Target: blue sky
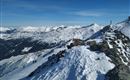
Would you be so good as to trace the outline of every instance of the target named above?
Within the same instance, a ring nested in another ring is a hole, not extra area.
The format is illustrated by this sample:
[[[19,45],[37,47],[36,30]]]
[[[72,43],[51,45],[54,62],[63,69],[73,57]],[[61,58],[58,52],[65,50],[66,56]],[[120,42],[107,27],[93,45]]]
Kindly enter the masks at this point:
[[[2,19],[2,25],[5,26],[20,26],[29,25],[33,26],[50,25],[59,25],[63,24],[68,25],[75,25],[73,24],[85,25],[93,23],[104,24],[109,24],[109,21],[112,20],[115,22],[117,22],[126,19],[130,14],[130,0],[0,0],[1,10],[2,15],[0,16]]]

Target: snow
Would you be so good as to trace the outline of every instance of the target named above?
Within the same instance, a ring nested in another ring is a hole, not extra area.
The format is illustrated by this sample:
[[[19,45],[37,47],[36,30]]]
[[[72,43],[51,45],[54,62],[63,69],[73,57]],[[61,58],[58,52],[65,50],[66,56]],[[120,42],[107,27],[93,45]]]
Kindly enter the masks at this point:
[[[127,48],[128,44],[126,44],[126,43],[121,40],[123,39],[118,38],[119,39],[115,39],[118,37],[114,34],[117,34],[113,31],[116,30],[120,31],[124,34],[123,36],[121,33],[120,35],[120,37],[121,35],[124,40],[128,40],[127,39],[124,35],[125,35],[128,37],[129,37],[130,33],[130,32],[126,32],[128,31],[126,30],[130,24],[126,21],[123,21],[123,22],[116,24],[116,27],[115,25],[111,27],[113,28],[111,29],[115,29],[114,30],[106,32],[105,33],[104,39],[105,38],[106,38],[105,41],[107,38],[107,41],[109,48],[114,48],[116,47],[111,44],[112,40],[113,41],[116,43],[117,47],[117,50],[120,52],[117,53],[124,64],[127,65],[129,61],[129,56],[130,52],[128,46]],[[123,31],[124,29],[124,33]]]
[[[18,28],[16,33],[15,33],[4,35],[3,39],[9,39],[13,38],[11,39],[22,38],[31,37],[35,40],[41,40],[43,42],[52,43],[56,43],[62,41],[67,41],[74,38],[82,39],[86,39],[88,38],[95,33],[101,29],[102,29],[102,26],[96,25],[93,25],[84,27],[79,26],[81,27],[77,26],[73,26],[63,27],[65,26],[54,27],[50,28],[52,27],[33,27],[29,26],[29,27]]]
[[[89,26],[80,27],[82,26],[71,26],[67,27],[63,25],[59,26],[52,27],[32,27],[32,26],[17,28],[17,32],[16,33],[6,34],[3,36],[5,40],[6,39],[26,38],[31,37],[35,40],[41,41],[49,43],[56,43],[61,41],[65,41],[68,42],[67,44],[59,48],[55,47],[56,48],[48,49],[44,50],[33,53],[30,53],[13,57],[3,60],[0,61],[0,69],[1,69],[3,68],[4,69],[0,71],[0,79],[5,80],[18,80],[23,78],[26,80],[104,80],[105,74],[110,70],[114,68],[115,66],[114,64],[110,62],[110,58],[107,57],[104,52],[99,52],[97,53],[89,50],[87,44],[86,46],[82,46],[72,47],[71,49],[67,49],[65,46],[68,44],[72,43],[72,39],[75,38],[85,40],[91,36],[95,33],[103,28],[103,26],[100,26],[96,24],[93,24]],[[26,77],[31,73],[38,69],[38,68],[44,64],[48,61],[48,57],[53,56],[51,55],[56,54],[60,51],[63,51],[61,50],[66,50],[65,55],[64,57],[60,58],[60,61],[51,65],[51,64],[46,66],[46,67],[39,70],[39,72],[35,73],[36,74],[30,77]],[[126,30],[124,29],[127,28],[128,30],[129,25],[125,25],[120,24],[121,27],[117,29],[120,30],[124,33],[124,34],[128,36],[129,32],[125,33]],[[97,39],[92,39],[89,41],[93,40],[97,42],[95,43],[99,43],[103,41],[103,39],[99,38],[95,38]],[[108,37],[115,38],[114,33],[113,33],[109,32],[111,33],[106,33],[107,37],[110,38]],[[21,51],[23,52],[27,52],[33,47],[26,47]],[[116,43],[120,46],[119,47],[123,48],[124,44],[121,43],[121,40],[120,43]],[[113,47],[108,40],[108,44],[110,48],[114,48]],[[127,56],[123,54],[123,56],[125,56],[126,57]]]
[[[29,26],[25,27],[20,27],[18,30],[18,31],[23,32],[47,32],[51,30],[51,28],[47,27],[49,28],[45,27],[36,27]]]
[[[97,80],[95,79],[99,78],[98,76],[100,75],[100,80],[102,77],[102,80],[104,79],[104,75],[106,72],[114,67],[114,65],[107,60],[111,60],[103,53],[97,54],[98,53],[92,52],[89,50],[88,50],[86,46],[82,46],[80,47],[73,47],[72,49],[68,50],[67,51],[65,55],[65,58],[61,59],[62,60],[58,63],[50,67],[46,70],[43,69],[43,70],[34,76],[27,78],[27,80],[29,79],[34,80],[40,80],[38,79],[43,80],[82,80],[80,79],[89,80]],[[98,58],[101,60],[96,60]]]
[[[33,47],[26,47],[21,51],[23,52],[27,52]]]
[[[97,43],[103,42],[103,40],[99,38],[95,38],[97,39],[89,39],[88,42],[91,41],[96,41],[96,43]]]
[[[125,21],[119,23],[114,26],[114,28],[118,29],[120,31],[128,37],[130,38],[130,21],[129,20],[125,20]]]
[[[0,65],[4,67],[6,68],[1,72],[0,71],[0,75],[3,74],[4,74],[1,78],[0,76],[0,80],[18,80],[22,78],[27,76],[28,75],[33,71],[36,69],[42,64],[47,61],[48,57],[48,56],[52,55],[47,53],[49,53],[51,50],[49,49],[48,50],[42,51],[35,53],[31,53],[20,56],[12,57],[8,59],[0,61]],[[47,54],[49,54],[44,57],[43,56]],[[6,65],[4,66],[4,64],[8,64]],[[33,62],[34,61],[36,62]]]
[[[2,60],[0,62],[0,68],[2,67],[6,67],[1,71],[0,70],[0,80],[2,79],[3,80],[18,80],[27,76],[41,65],[47,61],[49,56],[52,56],[50,55],[55,54],[59,52],[60,51],[65,49],[64,45],[62,48],[56,48],[48,49],[36,52],[37,53],[30,53],[22,55],[20,57],[18,56],[12,57],[8,59]],[[30,47],[25,47],[25,49],[29,48]],[[1,77],[1,75],[2,75],[4,76]]]
[[[122,57],[120,57],[122,60],[123,63],[127,65],[129,61],[128,56],[127,58],[128,54],[130,54],[129,52],[126,52],[128,51],[124,49],[124,45],[121,40],[118,40],[118,43],[116,40],[115,42],[118,46],[119,48],[120,46],[120,50],[117,50],[121,52],[123,56],[124,57],[125,57],[128,62],[125,62],[122,58]]]
[[[85,40],[103,28],[104,27],[99,25],[95,23],[88,26],[76,26],[78,25],[72,26],[63,26],[65,25],[57,26],[53,26],[47,27],[49,26],[39,27],[35,27],[31,26],[16,28],[16,32],[11,34],[5,33],[7,34],[2,33],[2,38],[5,39],[9,39],[26,38],[30,37],[34,40],[38,40],[39,42],[56,43],[63,41],[68,42],[67,44],[59,48],[55,47],[56,48],[48,49],[44,50],[33,53],[30,53],[22,55],[14,56],[8,59],[1,60],[0,63],[0,79],[3,80],[18,80],[23,78],[26,80],[76,80],[104,80],[104,77],[107,72],[115,67],[115,65],[109,61],[112,61],[103,52],[99,52],[97,53],[89,50],[87,45],[83,46],[72,47],[71,49],[67,49],[66,46],[70,44],[74,38]],[[66,50],[65,52],[65,56],[61,58],[59,62],[52,64],[46,65],[45,68],[39,69],[40,65],[41,66],[47,62],[49,57],[55,54],[55,55],[62,50]],[[117,30],[121,31],[124,34],[130,38],[130,23],[125,21],[122,22],[117,24],[113,26],[112,27]],[[123,44],[121,40],[119,40],[119,44],[116,40],[115,43],[122,49],[118,49],[118,51],[123,53],[122,56],[126,58],[127,62],[129,60],[127,57],[129,49],[127,51],[122,47],[126,45],[124,44]],[[106,32],[105,34],[105,38],[109,38],[114,39],[116,33],[112,32]],[[97,43],[103,42],[103,40],[101,37],[99,38],[87,40],[89,41],[93,40]],[[27,52],[33,47],[26,47],[21,51],[23,52]],[[38,69],[40,70],[34,75],[30,77],[26,77],[31,74],[29,73],[36,72],[34,71]],[[107,42],[109,46],[109,48],[112,48],[115,47],[110,44],[111,39],[108,39]],[[0,31],[3,32],[8,30],[10,29],[2,27]],[[124,62],[122,57],[120,57],[124,63],[125,64],[127,63],[125,62]],[[116,54],[120,55],[120,52]]]
[[[66,51],[65,56],[65,57],[61,59],[61,61],[51,66],[48,66],[48,69],[44,68],[46,69],[42,68],[44,69],[39,71],[42,71],[38,73],[34,76],[27,78],[27,80],[31,80],[29,79],[36,80],[40,80],[38,79],[45,80],[70,80],[75,79],[79,80],[83,79],[88,80],[95,80],[98,78],[102,79],[103,80],[104,76],[105,73],[114,67],[114,64],[111,63],[107,60],[111,60],[103,53],[99,53],[93,52],[87,49],[87,46],[80,46],[76,47],[73,47],[73,48]],[[20,58],[17,57],[19,56],[9,58],[9,59],[4,60],[0,61],[0,65],[3,65],[7,63],[10,64],[10,69],[8,64],[8,68],[6,64],[6,69],[3,70],[9,73],[4,74],[4,76],[0,78],[0,79],[5,80],[16,80],[21,79],[27,76],[32,72],[38,68],[41,65],[47,61],[49,55],[55,54],[60,51],[65,49],[67,48],[63,47],[61,48],[57,48],[52,52],[52,49],[44,50],[46,51],[41,51],[36,53],[32,53],[26,54]],[[99,60],[96,59],[100,58],[99,59]],[[51,54],[48,53],[50,53],[51,51]],[[45,55],[47,56],[44,56]],[[10,71],[11,70],[13,71]]]
[[[59,25],[61,26],[43,26],[39,27],[33,26],[24,26],[19,28],[18,31],[23,32],[47,32],[55,30],[61,28],[80,28],[81,26],[80,25],[68,26],[68,27],[64,25]]]
[[[122,29],[121,30],[122,34],[123,33],[130,38],[130,24]]]
[[[29,53],[26,57],[25,55],[25,59],[23,59],[23,62],[29,63],[34,61],[37,60],[38,57],[33,53]]]
[[[24,55],[19,55],[15,57],[13,55],[11,58],[2,60],[0,61],[0,65],[4,65],[2,64],[9,62],[14,62],[21,59],[23,56]]]
[[[110,49],[114,47],[109,43],[111,42],[107,42]]]
[[[0,32],[6,32],[7,30],[11,30],[9,28],[5,27],[0,27]]]

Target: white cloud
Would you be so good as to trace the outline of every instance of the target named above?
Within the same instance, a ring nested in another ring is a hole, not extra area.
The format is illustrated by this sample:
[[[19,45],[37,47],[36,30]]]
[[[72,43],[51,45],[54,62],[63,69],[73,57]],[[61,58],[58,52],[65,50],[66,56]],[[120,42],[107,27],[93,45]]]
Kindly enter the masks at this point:
[[[104,14],[104,13],[93,11],[76,11],[68,13],[72,15],[83,16],[92,16],[90,17],[94,16],[93,17],[103,16]]]

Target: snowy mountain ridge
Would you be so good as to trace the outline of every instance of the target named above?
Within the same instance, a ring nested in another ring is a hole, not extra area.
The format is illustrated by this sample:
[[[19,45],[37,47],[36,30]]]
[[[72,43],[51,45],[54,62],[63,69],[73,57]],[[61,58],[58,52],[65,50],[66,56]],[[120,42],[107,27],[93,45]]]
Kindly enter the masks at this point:
[[[62,27],[64,26],[60,27],[52,27],[54,28],[46,27],[48,28],[44,27],[32,27],[18,28],[14,30],[13,29],[13,33],[12,31],[11,33],[12,29],[8,35],[8,33],[6,34],[7,33],[2,34],[2,38],[5,39],[9,39],[13,38],[11,39],[17,38],[15,39],[22,37],[31,37],[35,40],[41,40],[43,42],[51,42],[49,43],[54,42],[65,41],[69,40],[73,38],[85,39],[89,37],[93,34],[99,30],[103,28],[103,26],[101,26],[94,24],[96,25],[84,26],[85,27],[74,26]],[[47,39],[44,39],[45,38]]]
[[[0,39],[0,56],[0,70],[0,79],[3,80],[129,80],[130,78],[130,36],[129,38],[130,33],[127,31],[130,26],[129,21],[129,19],[114,25],[100,26],[96,24],[93,24],[88,26],[68,28],[63,26],[64,27],[59,27],[52,30],[44,31],[45,30],[38,31],[40,32],[34,31],[42,28],[35,28],[29,27],[22,29],[17,29],[9,33],[2,33],[4,37]]]
[[[9,30],[16,29],[21,32],[23,31],[24,33],[24,31],[27,32],[35,32],[33,31],[38,32],[47,32],[53,30],[55,30],[59,28],[76,28],[87,27],[91,26],[89,27],[94,26],[100,26],[98,24],[94,23],[92,24],[91,24],[87,26],[76,25],[70,26],[63,25],[55,26],[44,26],[38,27],[40,26],[36,27],[38,26],[28,26],[14,27],[16,28],[12,27],[3,27],[1,26],[0,32]]]

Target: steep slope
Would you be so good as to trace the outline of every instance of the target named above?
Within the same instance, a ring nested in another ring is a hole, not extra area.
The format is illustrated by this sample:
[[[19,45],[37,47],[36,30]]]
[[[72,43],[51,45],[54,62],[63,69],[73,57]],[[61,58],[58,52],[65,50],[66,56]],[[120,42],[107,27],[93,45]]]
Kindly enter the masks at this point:
[[[129,23],[129,19],[126,20],[113,26],[108,25],[98,32],[98,36],[96,35],[95,37],[95,34],[93,35],[94,37],[90,37],[90,39],[97,38],[97,37],[99,38],[100,37],[101,38],[103,42],[101,42],[97,44],[95,43],[90,45],[90,49],[94,51],[104,52],[106,55],[107,56],[112,60],[111,62],[115,64],[115,68],[109,71],[106,75],[106,80],[128,80],[130,79],[129,75],[130,77],[130,36],[129,38],[130,33],[126,31],[129,31],[130,24]],[[106,30],[105,31],[105,32],[102,31]],[[100,32],[100,36],[99,34]]]
[[[56,64],[53,65],[48,67],[48,66],[40,70],[37,69],[33,74],[26,78],[25,79],[29,80],[33,79],[34,80],[40,79],[47,80],[63,80],[61,79],[68,80],[89,80],[103,79],[104,77],[103,75],[109,70],[113,68],[114,65],[109,62],[108,60],[110,60],[105,56],[106,55],[102,53],[98,54],[94,52],[92,52],[85,48],[88,48],[84,46],[80,46],[82,47],[75,47],[71,49],[66,51],[65,56],[65,57],[61,59],[61,61]],[[96,59],[100,58],[99,59],[99,60]],[[44,67],[43,65],[42,67]],[[39,71],[41,72],[38,72]],[[92,78],[93,76],[93,79]]]
[[[112,28],[114,28],[114,31],[116,34],[115,33],[116,37],[115,39],[114,36],[112,40],[115,42],[112,42],[113,46],[117,52],[118,55],[115,57],[119,57],[118,62],[119,63],[116,67],[115,65],[115,68],[109,71],[106,75],[106,80],[130,80],[130,29],[129,31],[130,27],[130,16],[128,19],[113,26]],[[119,60],[120,58],[120,62]],[[116,28],[118,29],[115,29]]]
[[[119,31],[120,31],[128,37],[130,38],[130,18],[129,16],[127,20],[126,18],[126,20],[116,24],[114,27],[115,28]]]
[[[57,50],[56,48],[54,52],[50,50],[46,52],[47,51],[40,53],[42,52],[40,52],[36,54],[35,53],[29,54],[24,56],[26,57],[21,56],[19,56],[23,58],[18,58],[18,61],[17,58],[18,57],[10,59],[8,63],[8,60],[2,61],[0,63],[2,67],[1,69],[2,71],[1,76],[4,76],[0,78],[3,80],[17,80],[26,76],[29,76],[23,79],[24,80],[36,80],[40,79],[45,80],[62,80],[60,79],[67,80],[75,79],[78,80],[83,80],[85,79],[90,80],[102,79],[106,78],[104,76],[108,70],[112,69],[115,66],[110,62],[108,61],[111,60],[107,57],[106,57],[104,53],[100,53],[98,54],[89,50],[87,46],[76,46],[78,47],[73,47],[73,48],[68,50],[68,48],[64,53],[64,57],[62,57],[61,56],[60,61],[57,62],[57,58],[59,57],[51,57],[50,55],[54,54],[58,54],[56,53],[63,50],[66,48],[59,49]],[[42,57],[46,54],[48,54],[48,56]],[[46,53],[49,52],[50,52],[50,54]],[[50,58],[48,57],[49,55],[50,57]],[[9,64],[11,65],[8,65]],[[93,76],[93,79],[92,78]]]

